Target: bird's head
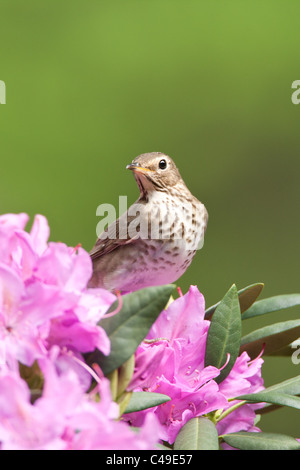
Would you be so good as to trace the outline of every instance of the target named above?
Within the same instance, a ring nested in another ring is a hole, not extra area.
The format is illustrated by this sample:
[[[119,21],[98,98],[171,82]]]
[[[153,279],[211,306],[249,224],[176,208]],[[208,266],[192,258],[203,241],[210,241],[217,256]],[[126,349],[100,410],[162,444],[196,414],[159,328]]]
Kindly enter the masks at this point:
[[[142,154],[135,158],[126,168],[132,170],[139,186],[141,191],[148,192],[155,191],[164,191],[173,187],[182,181],[180,174],[175,164],[171,158],[163,153],[157,152]]]

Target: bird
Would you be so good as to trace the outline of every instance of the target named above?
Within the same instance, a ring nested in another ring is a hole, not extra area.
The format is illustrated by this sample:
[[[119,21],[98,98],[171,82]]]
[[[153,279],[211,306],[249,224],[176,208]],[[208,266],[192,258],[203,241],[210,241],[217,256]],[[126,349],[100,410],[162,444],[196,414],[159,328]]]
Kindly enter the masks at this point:
[[[148,287],[168,284],[177,281],[184,273],[191,263],[197,250],[202,248],[208,220],[208,213],[204,205],[188,189],[171,157],[161,152],[143,153],[137,157],[125,168],[132,171],[138,186],[140,194],[136,202],[129,207],[127,211],[107,227],[99,237],[90,253],[93,265],[93,273],[87,287],[103,288],[112,292],[130,293]]]

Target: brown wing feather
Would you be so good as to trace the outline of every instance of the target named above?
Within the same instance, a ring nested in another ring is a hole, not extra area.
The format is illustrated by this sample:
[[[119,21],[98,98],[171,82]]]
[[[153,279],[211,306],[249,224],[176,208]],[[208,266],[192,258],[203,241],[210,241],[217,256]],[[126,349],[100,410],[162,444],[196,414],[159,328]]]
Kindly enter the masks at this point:
[[[114,250],[120,246],[128,244],[134,242],[138,237],[129,238],[128,231],[128,226],[132,220],[136,219],[136,216],[129,216],[126,212],[118,219],[108,226],[106,230],[101,234],[97,241],[95,245],[90,252],[91,259],[94,260]]]

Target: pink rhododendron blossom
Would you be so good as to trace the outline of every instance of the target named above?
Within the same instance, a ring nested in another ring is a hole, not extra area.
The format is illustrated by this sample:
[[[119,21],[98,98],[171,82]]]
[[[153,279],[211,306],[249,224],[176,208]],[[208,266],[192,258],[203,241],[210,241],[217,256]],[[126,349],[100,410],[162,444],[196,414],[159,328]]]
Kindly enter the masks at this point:
[[[44,216],[38,214],[35,216],[33,224],[30,233],[32,244],[36,253],[40,256],[47,248],[47,244],[50,233],[49,226],[47,220]]]
[[[89,254],[80,247],[74,249],[62,243],[48,242],[49,227],[45,217],[36,215],[30,233],[23,231],[29,217],[23,213],[0,216],[0,345],[1,349],[0,378],[0,448],[5,449],[153,449],[157,443],[159,425],[155,416],[149,416],[139,433],[133,432],[128,424],[117,420],[119,416],[119,407],[111,398],[109,383],[103,376],[92,393],[87,393],[91,380],[91,372],[84,362],[81,354],[97,348],[107,355],[110,351],[110,342],[105,332],[98,323],[115,299],[115,295],[102,289],[88,289],[87,285],[92,273],[92,264]],[[19,364],[31,367],[36,360],[39,365],[44,382],[41,394],[32,404],[30,388],[19,372]],[[96,396],[98,392],[100,401]]]
[[[49,232],[47,220],[41,214],[35,217],[30,233],[23,231],[28,218],[26,214],[8,214],[0,217],[0,339],[3,343],[8,363],[17,360],[29,367],[35,359],[45,356],[45,352],[55,344],[79,353],[91,351],[97,348],[107,355],[111,349],[107,335],[97,323],[115,299],[114,295],[102,289],[87,289],[87,283],[92,273],[92,264],[88,253],[81,248],[76,249],[69,247],[62,243],[47,243]]]
[[[188,293],[172,302],[167,309],[162,312],[152,327],[146,339],[137,349],[135,370],[129,389],[136,391],[155,391],[170,396],[172,400],[157,407],[154,411],[163,427],[161,438],[173,444],[181,427],[190,419],[197,416],[201,416],[216,410],[226,410],[236,402],[228,402],[228,399],[244,393],[251,393],[263,389],[263,382],[261,376],[261,370],[262,358],[250,362],[246,352],[239,357],[227,378],[218,385],[214,379],[219,376],[220,370],[212,366],[205,367],[204,363],[207,334],[210,322],[204,319],[205,310],[204,305],[204,298],[195,286],[191,286]],[[259,405],[246,405],[230,414],[218,423],[218,429],[222,432],[242,430],[247,430],[253,426],[255,414],[254,409]],[[149,410],[124,415],[134,425],[141,425],[145,417],[151,410]]]
[[[48,329],[50,319],[55,316],[55,306],[57,298],[57,293],[49,290],[47,286],[32,284],[27,289],[22,279],[11,268],[0,263],[0,341],[3,341],[8,361],[15,359],[27,365],[31,365],[34,359],[43,355],[42,338],[39,329],[40,325],[47,325]]]
[[[240,394],[257,392],[263,388],[261,373],[262,358],[251,360],[245,351],[238,357],[229,375],[219,385],[215,380],[222,370],[205,364],[206,341],[210,322],[204,318],[204,298],[195,286],[191,286],[188,293],[172,302],[152,326],[146,339],[139,346],[135,355],[135,368],[129,389],[136,391],[155,391],[168,395],[172,400],[159,406],[125,415],[119,420],[119,406],[112,400],[109,381],[104,377],[100,377],[84,362],[83,354],[99,349],[104,355],[110,354],[110,341],[105,331],[97,324],[116,299],[115,295],[103,289],[92,289],[87,287],[92,271],[92,263],[89,254],[80,247],[72,248],[63,243],[48,242],[49,228],[46,218],[41,215],[36,215],[29,233],[24,230],[29,217],[23,213],[0,215],[0,449],[108,449],[132,450],[154,449],[160,438],[173,444],[180,429],[191,418],[219,411],[215,418],[239,402],[231,400]],[[244,430],[260,430],[254,427],[255,410],[260,404],[247,404],[233,410],[216,424],[219,434]],[[41,382],[39,388],[33,393],[24,377],[25,366]],[[90,392],[92,377],[97,385]],[[129,423],[140,428],[138,432],[132,430]]]
[[[153,449],[158,439],[158,424],[156,419],[153,415],[137,435],[126,423],[118,421],[119,409],[117,404],[111,400],[109,382],[104,377],[99,385],[100,401],[93,400],[88,394],[84,393],[78,381],[78,377],[71,369],[59,375],[52,361],[48,359],[41,359],[40,363],[45,380],[42,396],[32,404],[30,400],[30,392],[26,383],[17,374],[7,370],[0,371],[0,441],[2,450],[20,449],[27,450],[34,450],[55,449],[59,450],[110,449]]]
[[[251,361],[247,353],[243,352],[237,359],[230,373],[219,385],[220,392],[225,395],[227,399],[233,398],[235,396],[257,392],[263,389],[263,380],[261,376],[261,369],[263,362],[262,358],[257,358]],[[261,408],[263,404],[246,404],[235,410],[217,424],[218,433],[221,434],[236,432],[243,430],[251,431],[260,430],[253,426],[255,418],[255,410]],[[235,405],[239,401],[231,401],[230,406]]]

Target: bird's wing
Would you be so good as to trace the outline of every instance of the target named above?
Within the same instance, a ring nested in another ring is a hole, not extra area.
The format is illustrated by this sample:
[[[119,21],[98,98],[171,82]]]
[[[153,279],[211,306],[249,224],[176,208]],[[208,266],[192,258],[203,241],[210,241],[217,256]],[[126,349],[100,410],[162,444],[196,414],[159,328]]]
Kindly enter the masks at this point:
[[[129,244],[135,242],[138,238],[138,236],[130,237],[128,233],[128,227],[132,221],[137,217],[135,216],[131,216],[125,213],[118,219],[108,226],[104,232],[100,236],[97,241],[95,245],[89,253],[92,260],[94,260],[114,250],[120,246]]]

